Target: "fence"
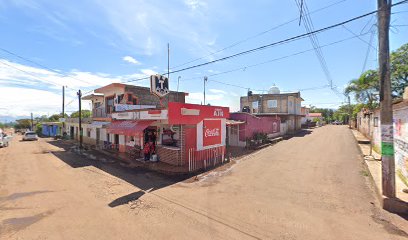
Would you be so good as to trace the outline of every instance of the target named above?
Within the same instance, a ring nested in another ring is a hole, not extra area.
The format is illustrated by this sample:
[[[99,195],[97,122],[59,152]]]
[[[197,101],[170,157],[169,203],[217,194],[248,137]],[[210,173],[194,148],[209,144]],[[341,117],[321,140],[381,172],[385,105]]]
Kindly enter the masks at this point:
[[[197,151],[194,147],[188,150],[188,162],[189,172],[192,172],[197,171],[201,169],[205,169],[209,168],[214,167],[225,162],[225,146],[220,146],[222,147],[219,147]]]

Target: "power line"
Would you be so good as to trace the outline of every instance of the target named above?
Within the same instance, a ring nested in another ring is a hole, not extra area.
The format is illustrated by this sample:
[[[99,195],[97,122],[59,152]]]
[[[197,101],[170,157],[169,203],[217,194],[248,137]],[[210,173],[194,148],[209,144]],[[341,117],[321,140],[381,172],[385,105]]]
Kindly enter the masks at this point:
[[[64,86],[63,85],[53,82],[48,81],[43,79],[40,79],[40,78],[36,76],[31,73],[21,69],[10,64],[5,63],[4,61],[0,61],[0,63],[9,67],[17,70],[29,75],[34,78],[40,81],[43,81],[51,84],[55,84],[60,86]]]
[[[269,63],[281,60],[298,55],[309,52],[314,51],[314,48],[313,48],[301,51],[291,54],[276,58],[265,61],[258,63],[253,64],[239,67],[221,72],[218,72],[213,74],[207,75],[209,77],[221,75],[233,72],[240,71],[246,71],[246,69],[250,68],[255,67]],[[368,31],[367,33],[363,33],[359,35],[343,39],[323,45],[320,45],[320,48],[322,48],[330,46],[344,42],[355,38],[358,36],[362,36],[368,34]],[[202,77],[200,76],[198,77],[187,78],[180,80],[182,81],[186,81],[196,79],[201,79]]]
[[[172,68],[177,68],[196,61],[209,57],[226,50],[234,47],[250,40],[258,37],[272,31],[282,27],[298,20],[300,18],[298,17],[283,23],[275,26],[264,31],[258,33],[247,38],[240,40],[225,47],[209,54],[201,57],[190,60],[182,64],[180,64]],[[333,3],[321,8],[315,10],[307,14],[312,14],[323,10],[343,2],[347,0],[342,0]]]
[[[368,42],[363,39],[359,36],[344,25],[342,27],[346,29],[349,32],[355,36],[357,36],[358,39],[365,43],[374,50],[377,51],[377,48],[372,45],[372,37],[370,37],[370,42]],[[374,31],[371,32],[374,33]]]
[[[313,32],[314,32],[314,28],[313,23],[309,15],[307,14],[306,14],[304,18],[303,19],[304,26],[307,32],[313,34],[308,35],[309,38],[315,51],[315,53],[318,59],[322,69],[331,87],[333,86],[333,81],[327,65],[327,63],[325,59],[322,51],[320,47],[319,41],[317,37]],[[302,4],[297,1],[299,0],[295,0],[296,3],[299,9],[301,10],[302,5],[304,5],[304,11],[307,13],[309,12],[306,2]]]
[[[1,47],[0,46],[0,50],[14,56],[26,61],[32,63],[41,67],[48,70],[63,76],[67,77],[83,82],[91,85],[95,85],[95,84],[81,79],[77,78],[74,77],[60,72],[48,67],[44,65],[31,60],[15,53]]]
[[[372,30],[370,38],[370,42],[369,42],[365,58],[363,65],[363,66],[361,74],[363,74],[364,70],[365,71],[368,59],[370,52],[370,48],[371,50],[370,46],[372,46],[372,42],[374,37],[375,32],[373,31]],[[375,51],[377,51],[376,47],[375,49],[374,47]]]
[[[371,15],[378,12],[378,10],[375,10],[368,13],[349,19],[345,21],[316,30],[312,32],[306,33],[292,37],[282,40],[261,46],[244,51],[239,52],[228,56],[217,59],[203,63],[187,67],[177,70],[170,71],[170,74],[172,74],[192,69],[204,66],[218,62],[223,61],[240,56],[259,51],[278,45],[287,43],[307,37],[312,34],[320,33],[336,27],[342,26],[343,25],[357,20]],[[149,79],[149,77],[143,77],[145,78],[140,78],[132,80],[125,81],[122,83],[138,81]],[[404,0],[399,2],[392,5],[392,6],[396,6],[408,2],[408,0]],[[167,74],[166,72],[161,75]]]

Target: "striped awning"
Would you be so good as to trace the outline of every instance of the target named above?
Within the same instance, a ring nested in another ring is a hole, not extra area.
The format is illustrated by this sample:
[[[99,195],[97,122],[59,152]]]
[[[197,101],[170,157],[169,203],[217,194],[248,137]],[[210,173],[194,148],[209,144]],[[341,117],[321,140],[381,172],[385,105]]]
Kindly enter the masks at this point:
[[[143,134],[144,129],[145,129],[155,121],[147,120],[140,120],[138,121],[117,121],[113,122],[107,126],[107,132],[111,134],[125,135],[128,136],[139,136]]]

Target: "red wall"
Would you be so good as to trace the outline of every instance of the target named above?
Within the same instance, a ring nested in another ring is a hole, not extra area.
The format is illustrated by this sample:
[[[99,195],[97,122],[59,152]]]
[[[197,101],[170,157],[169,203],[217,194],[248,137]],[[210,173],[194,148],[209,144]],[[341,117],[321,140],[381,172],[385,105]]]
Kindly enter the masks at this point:
[[[280,132],[280,123],[281,121],[279,116],[266,116],[258,117],[254,115],[247,113],[230,113],[230,119],[235,120],[243,121],[246,123],[239,125],[239,137],[240,141],[244,141],[248,138],[252,138],[255,133],[262,133],[271,134]],[[276,123],[276,129],[273,128],[274,123]]]

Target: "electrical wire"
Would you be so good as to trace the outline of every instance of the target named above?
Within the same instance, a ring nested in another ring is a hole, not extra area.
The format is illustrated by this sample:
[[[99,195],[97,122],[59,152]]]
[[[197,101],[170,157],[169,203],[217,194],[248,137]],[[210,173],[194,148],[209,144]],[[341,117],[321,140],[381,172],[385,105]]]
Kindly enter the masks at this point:
[[[255,67],[269,63],[285,59],[291,57],[295,56],[309,52],[314,51],[314,48],[313,48],[301,51],[291,54],[276,58],[261,62],[249,65],[243,66],[237,68],[231,69],[221,72],[213,73],[215,74],[205,75],[208,77],[216,76],[238,71],[246,71],[247,69]],[[344,42],[355,38],[358,36],[363,36],[369,33],[367,32],[368,33],[363,33],[359,35],[347,38],[346,38],[333,42],[324,45],[320,45],[320,48],[322,48],[330,46]],[[197,79],[202,79],[202,76],[198,77],[194,77],[181,79],[180,81],[185,81]]]
[[[78,78],[76,78],[72,76],[65,74],[53,69],[29,59],[15,53],[1,47],[0,46],[0,51],[2,51],[14,56],[21,59],[39,66],[43,68],[58,74],[62,76],[63,76],[76,80],[89,84],[94,86],[94,83],[89,82]]]
[[[301,39],[305,38],[312,34],[321,33],[326,31],[343,25],[363,18],[369,16],[378,12],[378,9],[373,11],[369,12],[359,16],[349,19],[348,20],[319,29],[309,33],[305,33],[268,44],[257,47],[247,50],[236,53],[225,57],[219,58],[214,60],[191,66],[176,70],[169,71],[169,74],[172,74],[192,69],[200,67],[227,60],[244,55],[259,51],[264,50],[277,45],[284,44]],[[139,81],[149,79],[150,77],[141,78],[130,80],[122,82],[122,83]],[[391,5],[393,7],[398,5],[403,4],[408,2],[408,0],[404,0]],[[162,75],[167,74],[166,72]]]
[[[234,47],[248,41],[263,35],[267,33],[280,28],[291,23],[296,21],[301,18],[297,17],[281,24],[275,26],[251,36],[244,39],[240,40],[225,47],[209,54],[201,57],[190,60],[182,64],[177,65],[171,68],[177,68],[202,59],[209,57],[226,50]],[[337,1],[324,7],[315,10],[310,12],[309,14],[313,14],[338,4],[347,1],[345,0],[340,0],[342,1]]]

